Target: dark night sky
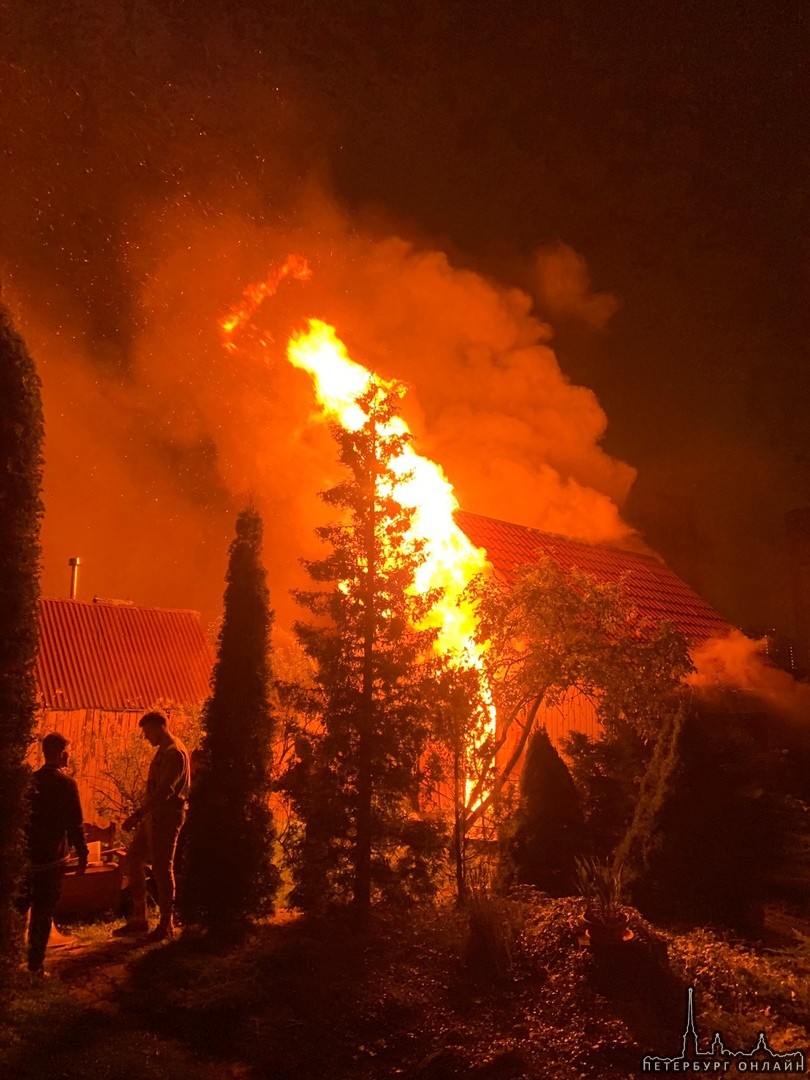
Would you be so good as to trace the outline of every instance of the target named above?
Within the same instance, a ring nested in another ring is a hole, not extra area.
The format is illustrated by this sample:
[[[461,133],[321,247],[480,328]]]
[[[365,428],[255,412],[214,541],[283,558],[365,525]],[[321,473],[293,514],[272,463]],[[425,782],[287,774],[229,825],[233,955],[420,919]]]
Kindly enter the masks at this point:
[[[446,249],[455,263],[530,289],[536,252],[563,242],[585,258],[596,290],[616,296],[619,310],[599,333],[573,317],[555,319],[555,348],[567,375],[595,391],[610,420],[604,448],[639,470],[625,515],[721,612],[739,625],[791,627],[783,514],[810,501],[808,110],[806,3],[738,4],[649,0],[644,3],[512,3],[434,2],[144,3],[18,0],[6,6],[2,68],[3,157],[0,256],[18,295],[40,293],[82,309],[83,331],[99,362],[126,365],[127,337],[137,332],[139,315],[131,304],[126,200],[215,200],[224,176],[230,176],[229,197],[257,216],[283,216],[284,192],[316,173],[357,219],[394,221],[402,232]],[[190,148],[192,137],[208,141],[206,154]]]

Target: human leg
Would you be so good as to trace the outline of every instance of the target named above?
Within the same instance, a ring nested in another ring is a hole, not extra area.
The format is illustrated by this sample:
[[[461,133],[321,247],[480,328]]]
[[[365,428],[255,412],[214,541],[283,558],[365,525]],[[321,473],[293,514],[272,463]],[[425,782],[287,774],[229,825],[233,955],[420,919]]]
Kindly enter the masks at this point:
[[[52,867],[47,869],[34,871],[31,878],[31,897],[30,920],[28,936],[28,968],[34,973],[42,970],[54,913],[59,900],[63,871],[63,867]]]
[[[170,933],[173,926],[173,914],[175,894],[174,860],[178,836],[186,814],[182,807],[172,807],[154,817],[152,824],[152,837],[153,873],[157,887],[160,916],[159,926]]]

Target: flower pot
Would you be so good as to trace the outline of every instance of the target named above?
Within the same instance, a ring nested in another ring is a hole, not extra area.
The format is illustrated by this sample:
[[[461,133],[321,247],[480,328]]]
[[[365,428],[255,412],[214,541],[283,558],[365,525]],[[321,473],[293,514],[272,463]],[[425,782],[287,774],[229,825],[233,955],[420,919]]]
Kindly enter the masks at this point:
[[[633,931],[629,929],[627,915],[623,912],[619,912],[607,920],[593,913],[586,913],[583,920],[587,938],[590,944],[595,946],[602,945],[616,944],[632,940],[633,936]]]

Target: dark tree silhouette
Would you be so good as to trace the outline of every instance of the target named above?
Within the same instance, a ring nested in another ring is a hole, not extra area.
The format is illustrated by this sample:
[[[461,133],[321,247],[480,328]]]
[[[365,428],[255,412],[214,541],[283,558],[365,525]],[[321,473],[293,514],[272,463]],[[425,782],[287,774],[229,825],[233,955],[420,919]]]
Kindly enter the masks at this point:
[[[418,896],[431,892],[434,867],[444,854],[441,829],[418,814],[419,762],[431,730],[431,701],[427,687],[435,631],[419,628],[436,600],[436,593],[420,594],[414,587],[415,574],[423,559],[421,544],[407,535],[413,514],[397,501],[398,478],[391,467],[410,437],[390,432],[398,394],[374,381],[358,403],[367,419],[357,431],[332,428],[348,479],[322,494],[325,501],[343,512],[340,522],[317,529],[332,550],[324,559],[305,564],[312,579],[329,587],[295,594],[298,601],[314,615],[314,623],[295,626],[299,639],[316,666],[313,703],[321,719],[321,731],[307,738],[309,749],[283,782],[302,821],[303,835],[294,864],[295,901],[309,908],[351,897],[359,913],[367,912],[374,892],[391,897]]]
[[[757,927],[762,904],[771,895],[784,868],[794,861],[795,826],[789,801],[780,793],[781,752],[764,742],[762,715],[741,713],[737,701],[730,710],[692,701],[668,726],[658,742],[642,786],[633,822],[615,858],[624,864],[628,896],[643,913],[653,919],[719,925],[742,931]]]
[[[271,678],[270,643],[272,616],[262,557],[263,522],[257,511],[248,508],[238,516],[235,538],[231,545],[224,598],[224,612],[212,682],[212,694],[202,711],[203,736],[201,762],[192,783],[179,890],[180,912],[185,921],[219,934],[236,934],[258,917],[271,912],[280,876],[273,862],[274,828],[269,802],[271,790],[271,749],[276,721],[270,697]]]
[[[39,529],[42,512],[41,492],[43,423],[39,377],[22,339],[13,329],[6,311],[0,306],[0,513],[0,580],[3,584],[0,606],[0,967],[11,962],[16,954],[17,934],[13,904],[24,863],[23,837],[27,811],[25,795],[29,776],[25,758],[33,733],[36,700],[35,669],[38,634],[37,605],[39,593]]]
[[[587,842],[579,796],[568,768],[551,742],[545,728],[538,728],[529,741],[520,782],[520,805],[505,844],[508,860],[512,865],[514,878],[520,883],[534,885],[553,896],[569,895],[572,891],[576,858],[585,853]]]

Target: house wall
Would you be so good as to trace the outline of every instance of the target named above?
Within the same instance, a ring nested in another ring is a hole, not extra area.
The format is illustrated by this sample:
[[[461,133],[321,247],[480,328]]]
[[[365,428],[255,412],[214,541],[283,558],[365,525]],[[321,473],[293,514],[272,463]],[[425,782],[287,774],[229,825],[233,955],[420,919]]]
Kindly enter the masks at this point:
[[[558,705],[541,707],[537,715],[536,723],[538,727],[545,726],[552,743],[565,759],[562,743],[573,731],[581,732],[592,738],[598,738],[603,730],[594,705],[588,697],[579,691],[573,689],[568,691]],[[521,735],[521,729],[516,726],[498,755],[499,766],[503,767],[510,758]],[[512,785],[519,781],[525,751],[514,767],[509,780]]]
[[[104,826],[110,820],[99,812],[98,803],[106,797],[114,796],[114,786],[107,775],[113,757],[118,767],[115,772],[120,772],[119,758],[130,743],[130,737],[137,732],[139,719],[144,710],[117,712],[89,709],[65,711],[46,709],[40,712],[37,725],[36,741],[29,750],[28,761],[36,769],[43,763],[40,740],[48,732],[58,732],[70,740],[70,762],[67,771],[78,783],[85,821]]]

